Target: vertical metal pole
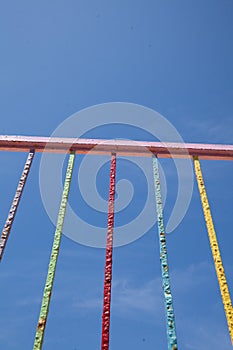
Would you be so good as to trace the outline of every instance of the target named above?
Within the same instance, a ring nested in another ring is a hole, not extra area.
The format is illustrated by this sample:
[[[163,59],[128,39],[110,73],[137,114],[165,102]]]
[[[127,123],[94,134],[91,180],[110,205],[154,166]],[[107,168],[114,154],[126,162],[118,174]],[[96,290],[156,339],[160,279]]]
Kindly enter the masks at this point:
[[[104,291],[103,311],[102,318],[102,341],[101,350],[109,350],[109,341],[110,319],[111,295],[112,268],[112,263],[113,241],[114,217],[114,210],[115,188],[116,166],[116,154],[112,154],[111,162],[110,175],[109,203],[108,206],[108,226],[106,248],[106,259],[105,268]]]
[[[49,264],[47,277],[43,296],[37,329],[33,349],[36,350],[41,350],[43,342],[44,334],[48,313],[51,296],[55,274],[57,261],[59,252],[62,233],[64,221],[69,192],[72,176],[73,167],[75,158],[75,153],[72,152],[69,157],[69,160],[66,175],[62,197],[60,207],[54,239],[50,260]]]
[[[3,255],[7,242],[13,223],[20,201],[23,191],[31,166],[34,156],[34,150],[30,150],[26,161],[24,167],[23,171],[18,184],[14,198],[9,211],[8,216],[3,229],[0,240],[0,262],[2,259]]]
[[[202,173],[200,163],[198,157],[194,157],[194,166],[201,200],[203,209],[204,216],[208,233],[213,258],[215,266],[215,268],[223,303],[227,321],[230,335],[232,344],[233,346],[233,311],[231,299],[226,278],[219,248],[215,230],[213,222],[209,204]]]
[[[175,324],[175,318],[174,314],[172,296],[170,287],[170,283],[168,265],[165,231],[163,217],[163,209],[161,193],[160,184],[159,170],[157,157],[153,156],[153,168],[155,191],[156,199],[156,203],[158,223],[159,238],[160,248],[160,257],[162,277],[162,282],[164,295],[166,314],[166,326],[167,330],[168,350],[177,350],[177,340]]]

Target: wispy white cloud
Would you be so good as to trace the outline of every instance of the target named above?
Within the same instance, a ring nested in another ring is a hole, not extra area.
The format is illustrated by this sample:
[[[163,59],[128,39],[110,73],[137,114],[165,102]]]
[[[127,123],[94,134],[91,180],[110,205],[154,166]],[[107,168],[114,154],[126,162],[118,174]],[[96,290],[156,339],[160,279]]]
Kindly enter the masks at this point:
[[[192,305],[196,302],[195,296],[196,292],[202,289],[209,291],[211,279],[216,278],[212,264],[206,261],[191,265],[184,268],[179,268],[171,270],[171,285],[174,298],[174,303],[176,318],[178,338],[184,349],[191,350],[206,350],[206,344],[213,350],[222,349],[226,350],[231,348],[228,332],[226,326],[222,320],[215,316],[222,307],[220,299],[218,305],[213,305],[211,312],[199,316],[188,313],[194,309]],[[164,322],[164,306],[160,276],[142,283],[130,276],[123,279],[113,280],[112,301],[112,313],[114,316],[130,320],[138,320],[139,315],[148,323],[160,325]],[[72,308],[72,312],[78,309],[80,314],[95,313],[101,314],[102,302],[103,302],[102,293],[102,284],[95,289],[91,289],[87,283],[83,288],[80,294],[72,288],[68,288],[64,282],[64,290],[58,289],[53,296],[60,297],[65,300],[63,307]],[[20,309],[25,306],[31,307],[34,303],[38,305],[40,298],[35,298],[18,300],[17,305]],[[6,339],[10,334],[4,333],[1,337]],[[185,307],[189,304],[193,308],[189,310]],[[19,319],[15,318],[15,323],[19,322]],[[12,327],[8,328],[12,333]],[[203,300],[197,307],[199,308]],[[31,317],[29,313],[26,317]]]
[[[161,291],[161,283],[160,279],[151,280],[144,284],[136,285],[132,281],[126,280],[120,280],[114,281],[112,289],[112,309],[115,315],[123,317],[132,318],[135,313],[141,312],[153,315],[155,309],[161,313],[163,307],[163,303]],[[102,295],[99,290],[96,294],[91,296],[87,299],[86,295],[81,298],[80,297],[74,301],[73,306],[83,310],[90,311],[96,311],[102,307]]]
[[[213,266],[208,262],[204,261],[196,264],[192,264],[183,269],[173,269],[171,272],[172,283],[178,293],[179,292],[186,293],[191,290],[202,285],[208,284],[209,279],[213,276],[214,272]]]
[[[157,277],[142,284],[132,280],[131,278],[127,279],[117,280],[113,282],[112,293],[112,306],[114,313],[118,315],[132,318],[133,314],[139,312],[150,314],[154,314],[156,309],[156,313],[159,319],[164,310],[164,305],[162,293],[162,282],[160,277]],[[179,269],[171,271],[172,287],[176,293],[188,293],[202,285],[208,284],[208,276],[211,275],[211,265],[203,261],[202,263],[190,266],[185,269]],[[88,291],[74,300],[73,306],[85,310],[94,311],[102,307],[102,291],[99,289],[92,294]]]
[[[215,272],[211,263],[204,261],[187,267],[182,269],[176,269],[171,271],[171,285],[174,297],[174,304],[177,323],[177,330],[180,341],[184,344],[184,348],[188,350],[206,350],[206,343],[210,349],[230,349],[229,337],[226,325],[216,316],[222,308],[221,300],[218,301],[218,305],[208,305],[211,309],[209,313],[203,314],[200,309],[201,314],[196,313],[191,315],[189,310],[193,310],[193,305],[197,302],[196,308],[199,309],[206,297],[206,293],[202,301],[195,299],[199,290],[207,291],[207,296],[210,290],[211,280],[215,279]],[[139,313],[147,322],[160,323],[164,318],[164,303],[162,294],[161,279],[162,278],[158,277],[141,284],[131,278],[113,281],[112,302],[112,312],[115,316],[122,317],[126,319],[138,319]],[[101,289],[91,294],[89,292],[75,300],[73,306],[85,312],[101,312],[102,302],[102,298]],[[185,308],[189,305],[190,309]]]
[[[192,330],[192,337],[190,337],[190,342],[192,342],[190,345],[188,342],[184,345],[186,349],[195,350],[204,350],[208,349],[206,345],[208,344],[208,348],[212,350],[225,349],[223,350],[231,349],[230,341],[230,337],[226,336],[226,332],[222,332],[222,331],[217,329],[216,325],[217,323],[217,319],[214,327],[210,327],[210,324],[206,324],[205,328],[199,329],[195,329],[195,325],[193,325]]]
[[[33,306],[33,308],[36,304],[37,305],[41,303],[41,298],[39,297],[33,297],[35,298],[31,297],[33,298],[26,298],[18,299],[17,301],[17,305],[15,306],[24,307]]]
[[[190,120],[186,122],[187,124],[186,125],[189,129],[194,137],[202,138],[203,136],[203,143],[205,139],[211,140],[212,143],[223,143],[221,144],[233,142],[232,141],[233,137],[233,120],[232,116],[226,117],[226,116],[223,118],[219,118],[217,121],[216,118],[209,117],[209,118],[204,117],[201,122],[195,122],[195,121],[190,119]]]
[[[213,264],[204,261],[197,264],[190,265],[185,269],[176,269],[171,272],[171,277],[175,304],[178,338],[181,339],[185,349],[194,350],[207,350],[207,343],[209,349],[231,349],[230,341],[221,299],[217,284],[215,272]]]

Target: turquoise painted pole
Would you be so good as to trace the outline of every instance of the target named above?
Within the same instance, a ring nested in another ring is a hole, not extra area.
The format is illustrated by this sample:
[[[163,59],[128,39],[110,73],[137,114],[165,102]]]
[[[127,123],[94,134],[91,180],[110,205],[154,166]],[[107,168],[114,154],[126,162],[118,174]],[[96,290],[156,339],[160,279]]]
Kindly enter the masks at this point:
[[[167,253],[166,242],[166,238],[164,226],[163,213],[162,197],[161,195],[160,182],[158,162],[157,157],[153,155],[153,169],[155,190],[156,202],[157,213],[158,225],[159,236],[160,252],[160,257],[162,277],[162,281],[164,296],[166,316],[167,339],[168,341],[168,350],[178,350],[177,344],[177,340],[175,324],[175,319],[173,305],[172,296],[170,286],[169,272],[168,265]]]
[[[70,153],[69,159],[64,186],[60,208],[58,216],[56,231],[55,232],[53,246],[49,264],[47,277],[42,301],[40,313],[34,344],[33,350],[41,350],[43,344],[44,334],[48,313],[51,296],[55,274],[60,245],[63,227],[66,209],[71,181],[73,168],[75,157],[75,153]]]

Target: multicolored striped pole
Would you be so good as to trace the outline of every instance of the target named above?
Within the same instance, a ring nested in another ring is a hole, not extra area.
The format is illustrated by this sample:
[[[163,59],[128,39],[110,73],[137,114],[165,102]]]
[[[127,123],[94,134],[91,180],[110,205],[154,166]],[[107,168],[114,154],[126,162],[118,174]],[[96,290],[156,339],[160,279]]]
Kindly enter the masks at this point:
[[[60,207],[54,239],[48,270],[48,272],[43,296],[37,329],[33,349],[36,350],[40,350],[42,349],[44,334],[48,313],[51,296],[55,274],[60,245],[65,215],[71,181],[75,157],[75,153],[73,152],[69,155],[69,160],[67,168],[66,175],[62,197]]]
[[[0,240],[0,262],[2,259],[3,255],[12,226],[16,215],[17,209],[18,208],[23,191],[31,166],[34,156],[34,150],[30,150],[26,161],[24,167],[22,174],[19,181],[13,201],[9,211],[9,213],[2,232]]]
[[[204,216],[208,233],[211,248],[217,277],[224,307],[230,335],[232,344],[233,346],[233,311],[231,299],[226,278],[219,248],[214,226],[211,213],[207,195],[206,191],[203,177],[200,164],[198,157],[194,157],[194,166],[201,200],[203,209]]]
[[[109,341],[110,319],[111,297],[112,268],[112,264],[113,242],[114,216],[115,185],[116,171],[116,154],[112,154],[111,160],[110,177],[109,201],[108,210],[108,226],[106,248],[106,259],[105,268],[104,291],[103,311],[102,316],[102,341],[101,350],[109,350]]]
[[[160,257],[162,276],[162,282],[164,295],[166,314],[167,339],[168,341],[168,350],[177,350],[177,340],[175,324],[175,318],[174,314],[172,296],[170,286],[170,282],[169,275],[167,254],[165,230],[164,225],[163,214],[162,195],[161,197],[160,181],[159,170],[157,157],[153,156],[153,168],[155,191],[156,199],[156,203],[158,223],[159,238],[160,248]]]

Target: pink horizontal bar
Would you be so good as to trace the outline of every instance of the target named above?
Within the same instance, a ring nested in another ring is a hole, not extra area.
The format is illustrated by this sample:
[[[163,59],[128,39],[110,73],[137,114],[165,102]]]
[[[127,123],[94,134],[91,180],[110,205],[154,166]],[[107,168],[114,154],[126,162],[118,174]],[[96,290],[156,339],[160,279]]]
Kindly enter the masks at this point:
[[[37,152],[69,153],[71,150],[81,154],[85,154],[90,152],[96,154],[110,154],[114,152],[119,155],[140,156],[151,156],[151,152],[162,158],[169,158],[173,157],[178,158],[190,158],[197,155],[200,159],[233,160],[233,145],[207,144],[183,143],[157,142],[138,141],[128,140],[113,140],[93,139],[71,138],[55,138],[31,136],[18,136],[0,135],[0,150],[7,151],[25,152],[33,149]]]

